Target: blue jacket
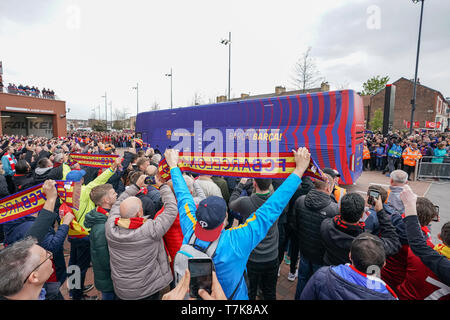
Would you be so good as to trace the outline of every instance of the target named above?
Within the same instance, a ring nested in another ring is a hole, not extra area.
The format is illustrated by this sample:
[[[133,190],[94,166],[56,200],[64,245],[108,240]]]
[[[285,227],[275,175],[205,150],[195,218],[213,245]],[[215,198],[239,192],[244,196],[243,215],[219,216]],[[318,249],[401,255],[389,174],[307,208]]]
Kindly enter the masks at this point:
[[[264,239],[268,231],[278,218],[301,183],[301,178],[292,173],[285,181],[266,202],[253,213],[249,217],[243,224],[226,230],[222,230],[216,251],[213,259],[218,279],[227,297],[230,297],[237,287],[233,300],[248,300],[248,295],[247,286],[243,276],[246,266],[250,254],[260,241]],[[178,203],[178,208],[183,236],[183,244],[187,244],[194,230],[196,222],[195,212],[196,206],[179,168],[172,168],[170,171],[176,196]],[[208,247],[209,242],[197,240],[196,244],[204,248]]]
[[[394,300],[396,299],[386,285],[381,279],[374,277],[368,277],[354,270],[347,264],[345,265],[323,267],[316,271],[306,285],[301,295],[300,300]]]
[[[1,160],[3,167],[4,171],[5,171],[4,175],[7,176],[12,176],[16,173],[12,170],[11,165],[7,156],[2,156]],[[17,161],[14,156],[14,155],[10,154],[12,155],[10,155],[13,160],[14,163],[17,163]]]
[[[64,224],[59,226],[56,233],[52,227],[48,227],[47,232],[42,238],[33,232],[29,232],[37,219],[31,216],[27,216],[3,224],[5,236],[4,244],[9,245],[24,238],[29,235],[36,237],[38,240],[38,244],[47,250],[52,252],[54,256],[53,260],[55,264],[55,270],[58,281],[62,283],[66,280],[66,267],[64,258],[63,245],[68,232],[69,226]],[[56,213],[43,209],[39,213],[39,215],[49,215],[54,221],[56,218]],[[48,219],[44,222],[47,223]]]

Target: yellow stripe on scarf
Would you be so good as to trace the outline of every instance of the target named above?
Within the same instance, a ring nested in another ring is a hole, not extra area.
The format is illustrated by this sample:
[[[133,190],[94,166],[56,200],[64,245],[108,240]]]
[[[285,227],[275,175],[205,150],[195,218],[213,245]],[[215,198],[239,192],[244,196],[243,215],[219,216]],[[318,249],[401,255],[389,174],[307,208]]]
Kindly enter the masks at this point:
[[[443,244],[439,244],[435,246],[434,249],[435,250],[449,259],[450,259],[450,247],[447,246]]]

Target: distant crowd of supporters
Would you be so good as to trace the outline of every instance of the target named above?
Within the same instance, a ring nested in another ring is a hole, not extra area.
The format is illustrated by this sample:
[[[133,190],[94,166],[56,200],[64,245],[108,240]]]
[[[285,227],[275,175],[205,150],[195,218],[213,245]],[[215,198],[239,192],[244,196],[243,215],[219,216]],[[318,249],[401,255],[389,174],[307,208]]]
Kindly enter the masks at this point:
[[[14,85],[16,84],[9,83],[7,87],[7,93],[20,95],[36,97],[50,99],[55,99],[55,94],[53,90],[51,90],[43,88],[41,92],[38,87],[32,86],[33,87],[27,86],[29,85],[24,86],[21,84],[18,86]]]

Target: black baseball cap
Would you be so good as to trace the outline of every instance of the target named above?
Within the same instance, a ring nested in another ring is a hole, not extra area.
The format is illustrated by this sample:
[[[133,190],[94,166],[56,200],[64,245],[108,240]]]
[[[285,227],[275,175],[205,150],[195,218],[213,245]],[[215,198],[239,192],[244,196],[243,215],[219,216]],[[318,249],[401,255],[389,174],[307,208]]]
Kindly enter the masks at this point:
[[[340,177],[341,176],[339,172],[337,170],[330,168],[325,168],[321,170],[323,171],[322,172],[327,174],[334,178],[336,177]]]

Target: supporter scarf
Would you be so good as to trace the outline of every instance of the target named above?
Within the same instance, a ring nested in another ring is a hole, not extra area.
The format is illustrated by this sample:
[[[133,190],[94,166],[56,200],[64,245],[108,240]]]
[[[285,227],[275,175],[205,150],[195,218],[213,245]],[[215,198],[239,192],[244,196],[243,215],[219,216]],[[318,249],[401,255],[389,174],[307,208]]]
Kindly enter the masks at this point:
[[[187,171],[200,174],[248,178],[287,178],[294,170],[296,166],[295,159],[293,153],[286,152],[282,152],[275,154],[268,154],[264,155],[248,153],[242,154],[237,153],[208,156],[200,153],[187,153],[179,152],[179,158],[180,160],[178,166],[182,172]],[[303,176],[308,176],[314,179],[324,180],[324,175],[314,160],[311,158],[310,163]],[[164,158],[159,162],[158,171],[162,178],[166,181],[170,179],[170,168]]]
[[[97,206],[97,212],[98,212],[106,216],[109,216],[109,211],[99,206],[98,208]]]
[[[119,217],[115,219],[115,225],[126,229],[137,229],[143,225],[147,220],[147,218],[138,217],[128,218],[121,218]]]
[[[356,225],[350,224],[341,219],[341,215],[336,215],[333,219],[333,221],[337,228],[348,234],[356,237],[357,236],[363,232],[365,227],[365,223],[360,221]]]
[[[434,249],[442,255],[450,259],[450,247],[447,246],[443,244],[439,244],[435,246]]]
[[[148,189],[144,187],[142,187],[137,194],[142,194],[147,195],[148,193]]]
[[[10,154],[8,153],[3,154],[6,156],[10,164],[11,168],[12,171],[15,172],[15,163]]]
[[[42,183],[9,196],[2,199],[0,199],[0,224],[30,215],[39,212],[44,206],[46,199],[42,189],[43,183]],[[81,185],[78,184],[72,181],[55,181],[59,199],[72,208],[78,209],[79,205],[81,190]]]
[[[117,157],[120,157],[117,155],[89,154],[82,154],[72,153],[70,154],[71,162],[69,163],[76,162],[81,166],[93,167],[100,168],[109,168],[115,161]]]

